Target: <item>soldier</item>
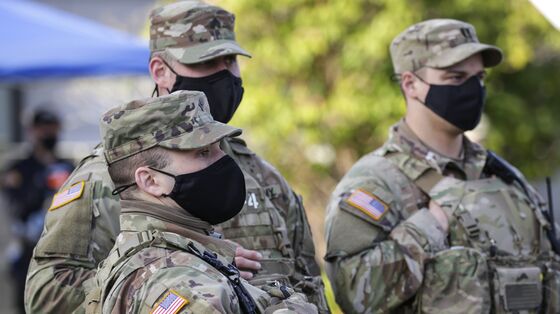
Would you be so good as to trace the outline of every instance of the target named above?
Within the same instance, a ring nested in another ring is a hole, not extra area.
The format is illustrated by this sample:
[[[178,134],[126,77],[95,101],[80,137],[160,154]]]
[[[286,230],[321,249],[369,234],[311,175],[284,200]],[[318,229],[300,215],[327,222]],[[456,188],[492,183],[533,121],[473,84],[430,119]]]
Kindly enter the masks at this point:
[[[45,230],[36,248],[28,274],[26,290],[26,308],[28,312],[56,313],[70,312],[84,300],[83,282],[92,276],[98,263],[107,256],[119,232],[118,217],[120,210],[117,196],[110,194],[114,187],[109,177],[101,145],[85,158],[61,190],[60,195],[65,195],[78,182],[85,181],[84,195],[68,198],[66,202],[53,204],[46,217]],[[312,303],[317,304],[321,313],[328,312],[318,265],[313,257],[315,253],[310,229],[300,197],[293,192],[283,177],[270,165],[249,149],[243,140],[236,138],[226,138],[220,142],[222,149],[237,162],[244,174],[247,193],[247,198],[241,214],[219,226],[226,238],[234,241],[250,251],[237,248],[236,265],[246,271],[241,274],[259,287],[270,280],[278,280],[305,294]],[[158,94],[164,95],[177,90],[202,90],[208,98],[212,115],[222,123],[228,123],[242,99],[243,89],[236,55],[250,56],[235,40],[234,15],[220,8],[196,1],[183,1],[155,9],[151,14],[150,47],[152,52],[149,67]],[[250,250],[259,251],[262,258],[258,263],[250,260],[258,259]]]
[[[10,223],[13,234],[13,240],[10,244],[9,256],[10,266],[10,274],[13,280],[15,305],[19,313],[25,313],[24,304],[24,295],[26,276],[33,249],[36,244],[42,229],[44,215],[48,201],[59,188],[74,169],[74,165],[68,160],[62,159],[57,152],[56,148],[62,125],[60,118],[53,112],[43,109],[39,109],[34,112],[28,129],[30,148],[23,158],[11,163],[0,175],[0,188],[8,203],[9,213],[12,219]]]
[[[553,237],[546,237],[552,227],[546,217],[546,205],[518,170],[481,146],[470,141],[463,133],[479,124],[485,100],[484,68],[498,65],[502,59],[502,51],[496,47],[479,43],[473,25],[450,19],[435,19],[412,25],[393,40],[390,51],[394,69],[407,105],[406,116],[391,128],[389,138],[385,144],[356,163],[337,186],[328,205],[326,236],[327,246],[327,273],[333,284],[337,301],[346,313],[392,312],[397,313],[459,313],[534,313],[539,312],[556,313],[560,312],[558,258],[552,249],[556,242]]]
[[[170,95],[132,102],[108,111],[101,119],[101,133],[108,172],[116,187],[114,193],[121,195],[120,233],[115,245],[95,276],[95,287],[86,297],[87,313],[264,313],[289,308],[300,313],[317,313],[315,306],[304,302],[305,298],[278,284],[268,286],[270,293],[257,289],[241,279],[238,269],[233,265],[235,246],[215,236],[212,225],[226,221],[239,213],[245,201],[246,194],[243,173],[234,160],[219,148],[219,141],[226,136],[238,136],[242,131],[213,120],[209,112],[206,98],[201,91],[178,91]],[[71,190],[70,194],[79,194],[86,184],[80,181]]]

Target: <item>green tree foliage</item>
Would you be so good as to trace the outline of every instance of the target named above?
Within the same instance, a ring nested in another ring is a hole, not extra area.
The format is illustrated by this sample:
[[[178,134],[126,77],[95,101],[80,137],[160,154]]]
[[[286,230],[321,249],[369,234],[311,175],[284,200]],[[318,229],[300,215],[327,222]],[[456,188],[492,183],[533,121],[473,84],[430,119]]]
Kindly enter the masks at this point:
[[[404,114],[405,105],[397,84],[391,80],[392,70],[388,47],[392,39],[409,25],[425,19],[444,17],[464,20],[474,24],[481,41],[496,44],[504,50],[505,62],[490,71],[487,81],[488,97],[486,113],[490,126],[485,145],[501,154],[532,178],[548,174],[558,167],[560,156],[560,105],[560,32],[554,29],[527,0],[494,1],[478,0],[438,1],[370,0],[217,0],[213,2],[236,13],[238,39],[253,55],[253,59],[241,60],[246,91],[244,101],[232,123],[244,127],[251,146],[269,160],[307,197],[306,204],[310,211],[323,209],[336,182],[360,156],[373,150],[384,142],[389,127]]]
[[[517,166],[531,179],[550,174],[560,165],[560,32],[554,29],[527,0],[491,1],[487,0],[425,1],[385,0],[210,0],[236,14],[238,41],[254,55],[252,59],[240,58],[246,91],[243,102],[231,124],[245,128],[245,136],[251,147],[276,166],[304,198],[316,239],[319,257],[323,254],[322,227],[325,206],[332,190],[340,178],[358,158],[380,146],[386,139],[388,128],[405,113],[405,105],[397,84],[391,80],[392,68],[388,45],[394,37],[410,25],[429,18],[454,18],[473,23],[482,42],[495,44],[503,49],[506,61],[494,69],[490,69],[487,79],[488,94],[486,116],[490,126],[485,142],[486,147],[496,151]]]

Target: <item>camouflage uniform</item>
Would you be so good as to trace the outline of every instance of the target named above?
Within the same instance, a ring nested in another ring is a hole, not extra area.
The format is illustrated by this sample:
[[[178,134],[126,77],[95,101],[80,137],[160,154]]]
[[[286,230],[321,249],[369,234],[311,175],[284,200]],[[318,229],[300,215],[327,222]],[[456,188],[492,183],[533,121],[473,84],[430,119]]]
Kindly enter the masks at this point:
[[[346,313],[364,313],[383,312],[406,313],[418,312],[427,313],[534,313],[538,312],[557,313],[560,309],[558,301],[559,287],[558,257],[551,249],[551,243],[546,235],[549,225],[543,214],[546,205],[515,168],[503,163],[519,180],[511,182],[498,175],[490,161],[494,160],[483,148],[464,137],[460,159],[453,159],[439,154],[426,145],[414,134],[403,120],[391,128],[388,141],[380,148],[360,159],[343,178],[334,191],[327,210],[326,227],[327,255],[327,273],[335,291],[336,300]],[[460,30],[454,33],[467,38],[468,51],[481,52],[472,40],[474,34],[462,29],[473,29],[469,24],[447,20],[434,20],[415,25],[394,40],[394,44],[411,45],[401,52],[398,47],[391,47],[397,73],[417,70],[432,61],[428,52],[422,54],[422,49],[430,49],[430,37],[445,41],[450,30]],[[431,199],[440,205],[449,219],[449,233],[445,232],[427,208]],[[485,65],[495,65],[501,58],[496,59],[495,50],[483,56]],[[451,57],[467,58],[470,54],[454,51]],[[462,60],[458,58],[448,65],[441,57],[438,66],[449,66]],[[418,51],[423,60],[414,59],[413,51]]]
[[[315,313],[316,307],[305,302],[305,297],[284,286],[276,284],[268,287],[268,293],[250,285],[239,278],[239,272],[232,264],[236,246],[215,237],[212,226],[179,207],[171,207],[138,199],[121,200],[122,206],[120,224],[122,230],[112,250],[97,272],[85,303],[86,313],[157,313],[167,308],[167,313],[262,313],[288,309],[297,313]],[[106,159],[109,165],[156,146],[180,150],[193,149],[209,145],[226,136],[240,135],[240,130],[215,121],[210,116],[203,92],[180,91],[167,96],[144,101],[135,101],[110,111],[103,116],[101,127]],[[242,297],[249,298],[254,302],[242,302]],[[249,305],[255,306],[254,311],[248,311]]]
[[[100,147],[84,160],[68,181],[65,189],[84,179],[91,192],[72,202],[48,213],[42,238],[37,246],[32,264],[28,273],[26,297],[26,308],[28,312],[68,312],[75,308],[83,299],[84,294],[81,282],[92,275],[97,264],[106,257],[119,230],[117,224],[120,207],[115,197],[110,194],[113,184],[109,179],[102,155],[104,150]],[[263,254],[262,268],[251,282],[256,285],[264,284],[269,279],[279,280],[306,294],[309,300],[318,306],[321,313],[327,313],[328,309],[313,244],[311,232],[300,197],[293,192],[284,178],[270,165],[248,148],[243,140],[236,138],[226,138],[221,143],[222,149],[236,161],[245,175],[247,191],[247,201],[241,213],[233,219],[219,226],[227,239],[232,239],[247,248],[259,251]],[[221,55],[235,54],[250,55],[237,44],[234,35],[234,16],[226,11],[194,2],[186,1],[169,5],[153,11],[151,17],[152,24],[150,47],[153,52],[166,52],[183,63],[193,63],[205,61]],[[70,242],[71,249],[62,250],[51,243]],[[86,246],[79,249],[73,250],[73,246]],[[80,212],[79,217],[68,213]],[[88,243],[74,244],[74,240]]]
[[[85,187],[82,197],[60,207],[50,209],[46,216],[43,233],[34,251],[27,277],[25,297],[26,313],[69,313],[85,300],[83,282],[92,277],[99,262],[105,258],[113,245],[119,230],[118,216],[120,212],[118,197],[111,194],[114,187],[107,171],[107,166],[102,155],[103,147],[97,147],[90,156],[85,157],[63,186],[60,191],[66,191],[80,182],[85,182]]]
[[[224,265],[230,264],[234,258],[235,248],[227,242],[207,235],[212,229],[210,225],[191,217],[185,217],[186,224],[175,223],[171,225],[163,213],[160,220],[152,212],[158,212],[158,206],[139,201],[122,201],[121,226],[122,232],[118,237],[116,245],[100,268],[95,278],[98,283],[87,297],[88,304],[87,313],[151,313],[171,292],[188,301],[180,313],[243,313],[230,280],[212,265],[217,261]],[[305,302],[305,297],[284,286],[270,285],[262,291],[241,279],[242,284],[256,303],[258,313],[287,309],[297,313],[316,313],[315,306]],[[220,255],[212,257],[211,262],[202,260],[195,253],[214,252]],[[175,210],[175,217],[187,216],[185,210],[165,208],[166,212]]]

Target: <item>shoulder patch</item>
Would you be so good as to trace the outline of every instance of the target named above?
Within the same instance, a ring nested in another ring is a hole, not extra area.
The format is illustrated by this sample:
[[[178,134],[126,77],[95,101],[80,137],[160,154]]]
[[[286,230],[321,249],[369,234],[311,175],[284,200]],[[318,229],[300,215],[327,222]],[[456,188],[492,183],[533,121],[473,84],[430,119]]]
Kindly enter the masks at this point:
[[[85,181],[81,181],[73,185],[66,189],[59,192],[54,195],[50,208],[47,210],[51,211],[61,207],[75,200],[80,198],[83,194],[84,189],[85,185]]]
[[[175,314],[179,312],[183,307],[189,303],[189,301],[181,296],[176,292],[170,289],[166,294],[165,293],[161,302],[157,303],[150,313],[151,314]]]
[[[378,221],[385,215],[388,210],[388,205],[376,196],[366,191],[361,189],[357,189],[345,200],[348,204],[358,209],[376,221]]]

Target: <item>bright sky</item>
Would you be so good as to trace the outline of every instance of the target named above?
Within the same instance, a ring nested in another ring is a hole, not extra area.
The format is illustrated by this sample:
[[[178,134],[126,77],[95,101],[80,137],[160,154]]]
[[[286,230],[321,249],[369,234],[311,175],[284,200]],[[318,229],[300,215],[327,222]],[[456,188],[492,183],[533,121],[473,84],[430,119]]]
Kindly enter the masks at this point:
[[[560,30],[560,0],[529,0],[551,23],[556,29]]]

